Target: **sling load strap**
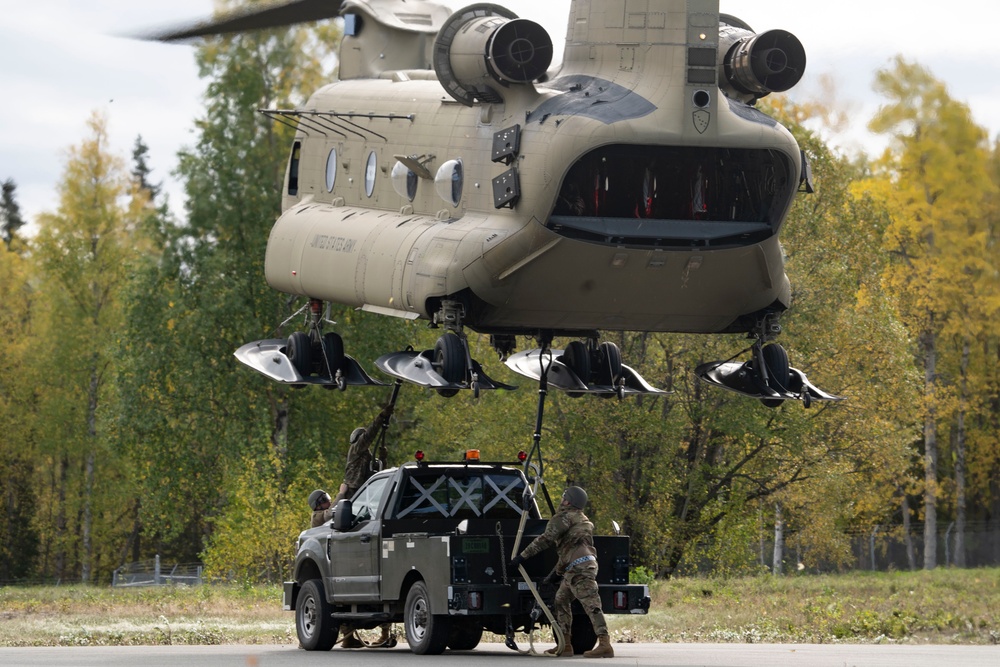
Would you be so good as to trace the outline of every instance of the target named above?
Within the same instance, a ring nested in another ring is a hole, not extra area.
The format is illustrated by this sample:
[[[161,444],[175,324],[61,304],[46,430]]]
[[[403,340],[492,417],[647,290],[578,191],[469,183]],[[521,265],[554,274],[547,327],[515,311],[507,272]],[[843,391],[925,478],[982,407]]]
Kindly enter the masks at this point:
[[[526,652],[518,650],[519,653],[550,657],[560,657],[566,645],[564,633],[548,607],[544,602],[534,583],[526,571],[523,564],[518,566],[521,575],[533,596],[537,604],[543,611],[551,626],[556,642],[556,649],[554,653],[539,653],[534,646],[534,623],[531,624],[529,634],[529,650]],[[526,490],[520,521],[510,557],[510,560],[519,553],[528,514],[528,510],[531,500],[537,492],[538,486],[543,484],[540,472],[534,478],[534,489],[530,492]]]
[[[532,445],[524,462],[523,468],[526,476],[530,469],[534,466],[537,473],[536,480],[540,481],[544,473],[544,466],[541,448],[541,439],[545,400],[547,393],[547,375],[552,359],[551,349],[547,340],[542,346],[539,356],[539,391],[535,426]],[[556,512],[547,488],[543,482],[542,487],[545,499],[551,514]],[[547,352],[549,361],[546,365],[543,359]],[[531,460],[537,455],[537,465]]]
[[[372,472],[377,472],[383,470],[387,467],[388,452],[386,444],[386,436],[388,428],[388,415],[391,415],[394,410],[402,382],[401,380],[397,379],[393,387],[387,407],[389,408],[387,415],[385,419],[380,419],[376,425],[378,432],[375,441],[375,455],[371,462]]]

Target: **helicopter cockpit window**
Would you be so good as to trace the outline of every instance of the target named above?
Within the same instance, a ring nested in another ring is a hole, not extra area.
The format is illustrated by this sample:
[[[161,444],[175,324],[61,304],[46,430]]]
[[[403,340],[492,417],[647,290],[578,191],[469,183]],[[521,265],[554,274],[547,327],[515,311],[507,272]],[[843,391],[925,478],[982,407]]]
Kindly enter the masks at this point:
[[[435,177],[435,190],[442,199],[454,206],[458,206],[461,200],[464,182],[463,167],[463,162],[459,159],[447,161],[439,168]]]
[[[573,165],[564,180],[548,226],[564,235],[596,241],[657,246],[739,245],[758,242],[776,232],[772,225],[779,223],[794,194],[793,168],[784,154],[774,150],[686,147],[616,145],[603,147],[587,154]]]
[[[416,195],[419,178],[413,171],[400,162],[397,161],[391,173],[391,180],[394,190],[401,196],[412,202]]]
[[[365,178],[365,191],[367,196],[370,197],[373,195],[377,171],[377,157],[375,152],[371,151],[368,156],[366,165]]]
[[[336,149],[331,149],[326,164],[326,186],[328,192],[332,192],[335,184],[337,171],[337,153]]]

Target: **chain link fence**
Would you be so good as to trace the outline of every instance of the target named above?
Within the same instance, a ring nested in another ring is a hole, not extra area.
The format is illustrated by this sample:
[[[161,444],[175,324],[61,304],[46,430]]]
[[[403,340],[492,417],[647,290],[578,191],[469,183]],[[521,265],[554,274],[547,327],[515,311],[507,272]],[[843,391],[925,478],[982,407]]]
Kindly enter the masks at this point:
[[[133,587],[167,585],[199,585],[203,583],[203,565],[199,563],[165,565],[161,563],[160,557],[156,555],[154,559],[132,563],[117,569],[113,572],[112,581],[112,587]]]
[[[923,526],[919,523],[913,523],[908,534],[899,526],[875,526],[869,529],[851,531],[848,536],[851,556],[850,562],[812,562],[808,569],[821,572],[863,570],[873,571],[914,570],[924,569],[924,543]],[[1000,566],[1000,526],[995,521],[968,522],[963,536],[965,557],[964,564],[959,564],[959,537],[954,523],[940,524],[936,539],[936,567],[964,566],[968,568]],[[791,572],[798,568],[804,556],[792,530],[786,534],[783,564],[784,572]],[[769,569],[773,566],[773,541],[766,538],[760,542],[759,564]]]

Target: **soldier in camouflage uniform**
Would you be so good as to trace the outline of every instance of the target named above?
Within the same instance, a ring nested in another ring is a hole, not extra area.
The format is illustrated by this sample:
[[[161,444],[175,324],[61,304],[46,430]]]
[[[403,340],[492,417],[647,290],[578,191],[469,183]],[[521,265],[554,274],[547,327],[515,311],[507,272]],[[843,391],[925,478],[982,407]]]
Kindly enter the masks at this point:
[[[329,495],[324,491],[320,489],[316,489],[310,495],[308,501],[312,514],[311,527],[315,528],[324,524],[332,518],[334,511],[331,506],[331,500]]]
[[[369,426],[356,428],[351,434],[349,440],[350,444],[345,471],[344,481],[340,486],[338,494],[334,501],[334,505],[341,499],[352,497],[374,472],[372,468],[373,454],[371,450],[371,445],[392,414],[393,407],[391,404],[384,407]]]
[[[393,410],[392,403],[384,407],[369,426],[356,428],[351,434],[349,440],[350,444],[345,469],[344,481],[340,486],[338,494],[334,500],[334,505],[342,499],[352,498],[374,472],[372,465],[373,457],[371,446],[381,429],[387,425]],[[391,639],[391,624],[380,625],[381,636],[370,645],[361,642],[352,625],[344,624],[340,628],[342,648],[381,647],[389,647]],[[385,461],[380,459],[381,465],[385,466]]]
[[[511,560],[515,569],[525,560],[554,545],[557,549],[558,559],[556,574],[561,575],[562,580],[555,596],[554,605],[555,618],[563,632],[565,645],[561,656],[574,656],[571,638],[572,617],[571,606],[573,598],[577,599],[589,617],[599,641],[598,647],[584,652],[584,657],[615,657],[602,609],[596,577],[598,568],[593,540],[593,525],[582,511],[587,504],[587,494],[581,487],[571,486],[564,491],[561,504],[542,534]],[[545,652],[556,654],[556,647]]]

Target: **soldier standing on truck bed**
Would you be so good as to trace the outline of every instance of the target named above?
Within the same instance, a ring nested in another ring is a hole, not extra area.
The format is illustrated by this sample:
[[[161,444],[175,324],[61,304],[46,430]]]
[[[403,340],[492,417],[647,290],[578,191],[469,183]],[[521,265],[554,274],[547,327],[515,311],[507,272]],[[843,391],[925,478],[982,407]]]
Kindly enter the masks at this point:
[[[599,642],[596,648],[584,652],[584,657],[615,657],[602,608],[596,577],[598,570],[595,547],[593,541],[593,525],[582,511],[586,505],[588,498],[584,489],[572,485],[564,491],[561,504],[549,522],[544,532],[512,559],[511,564],[515,569],[525,560],[554,545],[559,555],[555,573],[563,577],[554,599],[555,618],[563,633],[565,646],[560,656],[574,656],[571,639],[572,616],[571,603],[574,598],[578,600],[592,623]],[[545,652],[555,655],[557,646]]]
[[[377,461],[380,468],[384,468],[386,463],[383,445],[376,460],[370,447],[384,430],[393,411],[394,405],[390,403],[384,407],[369,426],[356,428],[351,434],[349,440],[350,445],[346,462],[344,481],[340,486],[338,494],[334,500],[334,505],[342,499],[351,498],[375,471],[372,461]]]

